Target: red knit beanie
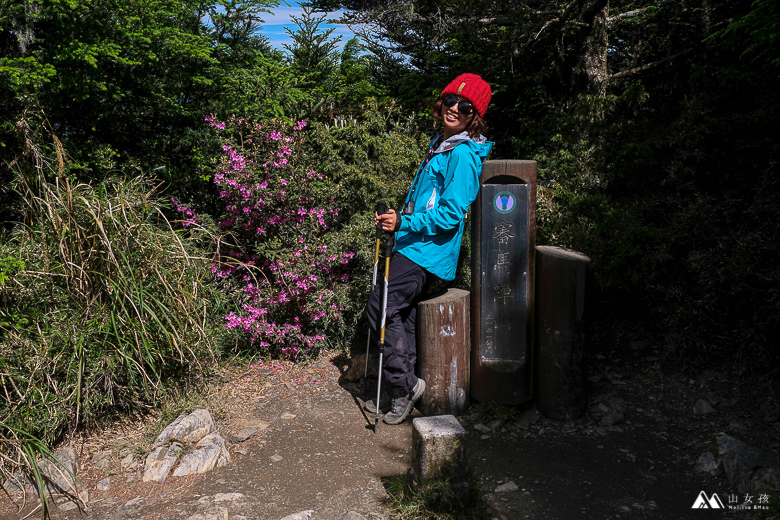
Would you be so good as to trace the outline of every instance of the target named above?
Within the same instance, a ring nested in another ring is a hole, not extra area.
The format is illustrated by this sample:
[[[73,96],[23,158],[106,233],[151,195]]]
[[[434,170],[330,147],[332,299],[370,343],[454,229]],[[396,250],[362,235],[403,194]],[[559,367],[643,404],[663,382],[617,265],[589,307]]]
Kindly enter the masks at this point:
[[[480,117],[484,117],[491,98],[491,87],[480,76],[475,74],[465,73],[454,79],[443,91],[441,95],[450,94],[457,94],[463,96],[472,103],[479,113]]]

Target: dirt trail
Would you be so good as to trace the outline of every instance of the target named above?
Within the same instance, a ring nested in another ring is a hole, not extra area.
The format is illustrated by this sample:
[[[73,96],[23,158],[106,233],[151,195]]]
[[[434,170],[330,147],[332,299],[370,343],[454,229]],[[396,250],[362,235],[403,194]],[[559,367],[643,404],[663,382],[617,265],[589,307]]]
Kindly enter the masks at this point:
[[[750,511],[692,511],[691,506],[701,491],[725,495],[730,489],[723,477],[706,477],[693,472],[693,465],[701,452],[713,449],[715,434],[725,430],[765,449],[776,449],[780,425],[777,421],[777,401],[770,396],[771,409],[758,410],[761,389],[749,392],[720,373],[706,373],[698,380],[682,373],[664,374],[650,352],[619,351],[593,358],[589,371],[591,404],[587,415],[576,422],[560,423],[541,418],[531,409],[518,412],[509,422],[480,425],[474,413],[459,418],[468,432],[469,462],[478,473],[495,519],[587,519],[647,518],[664,519],[717,518],[752,518]],[[390,519],[389,500],[382,478],[404,474],[410,465],[411,419],[398,426],[381,425],[376,435],[360,405],[362,384],[345,381],[340,364],[325,356],[310,367],[279,366],[272,375],[245,380],[246,374],[235,374],[220,392],[227,413],[220,425],[225,439],[249,424],[261,425],[261,431],[250,440],[230,445],[231,464],[196,477],[170,477],[163,483],[141,483],[140,471],[122,471],[118,462],[100,471],[89,464],[90,451],[121,444],[107,435],[87,442],[80,476],[91,492],[88,511],[55,511],[54,519],[185,519],[222,507],[230,519],[276,520],[301,511],[312,511],[311,520]],[[691,411],[696,400],[712,391],[721,394],[723,405],[713,414],[698,416]],[[30,509],[18,515],[5,499],[0,510],[0,518],[22,518]],[[112,489],[98,492],[95,484],[109,476]],[[604,408],[619,408],[621,417],[605,419]],[[501,486],[512,488],[514,482],[517,490],[495,491]]]

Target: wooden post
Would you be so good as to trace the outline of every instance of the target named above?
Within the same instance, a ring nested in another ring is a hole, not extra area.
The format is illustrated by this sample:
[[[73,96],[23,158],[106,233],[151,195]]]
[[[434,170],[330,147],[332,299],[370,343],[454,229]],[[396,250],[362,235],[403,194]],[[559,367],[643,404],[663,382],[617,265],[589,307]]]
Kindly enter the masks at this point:
[[[567,421],[581,417],[585,413],[587,402],[585,386],[585,369],[583,359],[585,344],[584,320],[586,275],[591,259],[582,253],[558,247],[540,246],[536,248],[536,327],[535,340],[537,369],[536,384],[536,401],[539,412],[548,418]]]
[[[417,333],[419,376],[426,381],[427,387],[418,406],[419,410],[426,416],[451,414],[458,415],[464,412],[468,404],[470,342],[470,295],[468,291],[457,289],[448,289],[445,294],[418,303],[417,312],[418,333]]]
[[[533,396],[533,309],[536,184],[537,162],[524,160],[485,161],[480,179],[480,191],[472,207],[472,327],[473,343],[471,359],[471,397],[478,401],[509,405],[516,405],[529,401]]]

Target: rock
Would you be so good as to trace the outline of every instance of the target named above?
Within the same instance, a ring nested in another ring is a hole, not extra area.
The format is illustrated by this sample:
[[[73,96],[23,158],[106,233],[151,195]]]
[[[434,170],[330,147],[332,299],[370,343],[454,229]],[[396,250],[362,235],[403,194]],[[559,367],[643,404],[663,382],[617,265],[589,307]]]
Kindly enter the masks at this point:
[[[249,426],[238,431],[231,436],[231,442],[236,444],[244,442],[252,438],[255,434],[259,432],[259,428],[255,426]]]
[[[54,459],[45,459],[37,463],[43,474],[51,481],[49,485],[50,493],[67,493],[71,494],[76,491],[77,485],[74,479],[78,472],[78,458],[75,448],[63,448],[54,453]]]
[[[212,432],[216,429],[216,425],[209,411],[205,409],[197,409],[188,415],[182,414],[176,420],[166,427],[158,437],[153,445],[153,449],[168,444],[173,440],[181,441],[187,443],[193,444]]]
[[[241,493],[217,493],[213,498],[214,503],[227,502],[236,502],[244,500],[246,497]]]
[[[518,427],[524,430],[528,430],[530,426],[536,424],[540,418],[540,414],[535,410],[529,410],[522,414],[520,418],[518,419],[517,424]]]
[[[99,469],[103,469],[111,465],[111,460],[112,450],[104,450],[96,453],[92,456],[91,461],[94,466]]]
[[[284,459],[283,458],[283,457],[277,453],[269,458],[273,462],[278,462]]]
[[[86,504],[89,500],[89,494],[87,490],[81,483],[77,481],[77,474],[79,466],[77,454],[74,448],[67,447],[59,450],[54,453],[54,459],[44,459],[38,463],[42,473],[47,479],[47,491],[50,495],[65,494],[70,495],[77,498]]]
[[[19,472],[17,472],[9,478],[3,482],[3,488],[6,492],[11,493],[21,492],[26,488],[30,487],[31,485],[30,481],[28,480],[26,476]]]
[[[130,453],[123,458],[120,463],[122,468],[126,469],[133,463],[134,459],[134,454]]]
[[[290,420],[295,418],[297,416],[288,412],[284,412],[280,417],[281,419],[286,420]]]
[[[617,397],[611,397],[607,402],[610,409],[621,413],[625,412],[625,400],[621,398]]]
[[[717,437],[718,449],[723,467],[729,482],[733,486],[742,494],[755,493],[772,490],[763,487],[780,481],[780,470],[778,466],[778,459],[773,455],[760,449],[750,446],[726,434],[722,434]]]
[[[712,405],[707,401],[703,399],[699,399],[694,406],[693,411],[695,415],[704,415],[716,412]]]
[[[496,493],[505,492],[517,491],[519,489],[518,488],[517,484],[512,481],[505,483],[498,486],[495,490]]]
[[[174,476],[183,476],[203,473],[217,467],[221,467],[227,464],[231,460],[229,452],[226,448],[224,439],[217,433],[212,433],[202,438],[198,443],[194,451],[184,457],[179,465],[174,472]]]
[[[187,518],[187,520],[228,520],[229,517],[227,508],[221,507],[215,507],[210,511],[202,513],[197,513]]]
[[[144,482],[152,481],[163,482],[166,478],[178,459],[178,454],[183,451],[183,447],[179,444],[175,442],[168,448],[160,447],[154,450],[147,458],[143,479]]]
[[[106,478],[98,482],[96,486],[98,490],[103,491],[109,491],[110,489],[110,478]]]
[[[734,430],[739,431],[744,431],[746,428],[745,422],[739,419],[732,419],[728,425],[728,429],[734,431]]]
[[[499,429],[503,424],[503,421],[500,419],[494,419],[488,426],[489,430],[491,431],[495,431]]]
[[[280,520],[309,520],[313,514],[315,510],[307,510],[301,512],[292,514],[284,517]]]
[[[481,433],[486,434],[487,434],[491,433],[491,429],[486,426],[480,423],[474,425],[474,429]]]
[[[752,476],[750,482],[750,492],[755,494],[775,492],[780,488],[780,467],[774,466],[776,467],[766,467],[757,469]]]
[[[346,516],[345,520],[366,520],[364,516],[358,513],[353,511],[349,511]]]
[[[67,499],[57,504],[57,508],[62,511],[70,511],[76,509],[80,507],[77,501],[71,499]]]
[[[706,397],[707,401],[714,407],[715,407],[722,403],[726,404],[728,403],[725,403],[723,398],[717,394],[713,392],[709,392]]]
[[[707,474],[714,476],[720,475],[723,471],[718,466],[713,454],[710,452],[705,452],[700,455],[694,468],[694,471],[698,474],[702,475]]]
[[[120,509],[124,514],[131,513],[138,511],[142,507],[143,503],[143,497],[139,496],[130,500],[123,505]]]
[[[605,426],[612,426],[620,423],[624,421],[624,414],[618,411],[610,409],[602,416],[601,420],[601,424]]]

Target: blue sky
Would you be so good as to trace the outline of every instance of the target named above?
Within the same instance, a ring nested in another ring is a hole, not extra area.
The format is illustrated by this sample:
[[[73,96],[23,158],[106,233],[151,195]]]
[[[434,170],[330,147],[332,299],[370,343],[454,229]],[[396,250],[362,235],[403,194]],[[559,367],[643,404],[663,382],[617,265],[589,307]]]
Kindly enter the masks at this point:
[[[301,18],[303,11],[299,6],[299,2],[292,1],[288,1],[289,6],[281,4],[279,8],[272,10],[274,14],[266,14],[262,17],[265,21],[260,32],[270,40],[270,44],[275,48],[285,51],[283,44],[291,44],[291,39],[284,29],[285,25],[293,30],[297,27],[290,16],[294,15]],[[347,40],[353,36],[353,34],[346,25],[332,24],[324,23],[320,25],[320,29],[335,27],[331,37],[343,36],[339,47],[343,47]],[[328,14],[328,18],[336,18],[338,13]],[[315,14],[315,16],[321,16],[321,14]]]

